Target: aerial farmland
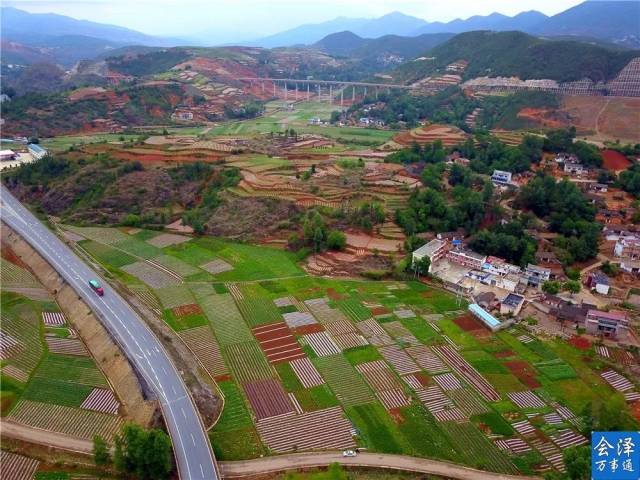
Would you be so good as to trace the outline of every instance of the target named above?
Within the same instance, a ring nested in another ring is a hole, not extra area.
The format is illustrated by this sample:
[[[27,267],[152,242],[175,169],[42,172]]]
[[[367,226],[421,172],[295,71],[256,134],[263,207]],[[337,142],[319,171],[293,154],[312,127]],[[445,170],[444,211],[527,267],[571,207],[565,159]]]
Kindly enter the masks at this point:
[[[240,460],[278,453],[359,447],[373,452],[394,453],[453,461],[496,472],[511,473],[563,469],[562,450],[586,443],[583,413],[588,403],[636,389],[631,383],[622,384],[608,365],[617,353],[610,349],[605,353],[588,342],[571,344],[560,339],[535,337],[522,327],[512,327],[494,336],[466,311],[466,301],[440,289],[415,282],[374,282],[310,277],[297,266],[292,255],[280,250],[136,229],[61,227],[72,233],[77,248],[88,253],[126,293],[140,300],[189,347],[224,396],[224,409],[209,435],[218,460]],[[9,418],[40,423],[44,415],[36,413],[29,386],[9,410]],[[58,400],[70,411],[97,397],[90,389],[100,386],[99,377],[86,374],[88,386]],[[467,440],[463,447],[455,440],[463,435]],[[43,428],[61,428],[46,423]]]

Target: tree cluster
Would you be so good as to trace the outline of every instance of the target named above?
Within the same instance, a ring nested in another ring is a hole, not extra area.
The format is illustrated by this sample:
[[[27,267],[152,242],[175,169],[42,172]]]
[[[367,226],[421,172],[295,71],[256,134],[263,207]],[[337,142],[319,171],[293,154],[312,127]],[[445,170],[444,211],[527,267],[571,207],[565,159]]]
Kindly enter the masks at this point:
[[[115,468],[122,478],[130,478],[138,480],[161,480],[169,478],[173,470],[173,457],[171,441],[167,434],[161,430],[157,429],[146,430],[134,423],[125,423],[114,439],[114,451],[112,457],[106,442],[101,436],[95,436],[93,440],[93,449],[94,461],[97,466],[103,467],[112,463]]]
[[[548,222],[550,230],[560,234],[554,242],[560,253],[559,257],[567,264],[587,260],[596,256],[598,252],[598,242],[601,228],[599,224],[595,222],[595,208],[587,200],[579,189],[572,183],[566,180],[558,182],[551,176],[540,174],[521,189],[515,201],[515,207],[529,210]]]
[[[494,226],[489,229],[483,229],[470,239],[469,245],[471,249],[485,255],[497,256],[503,258],[509,262],[523,267],[530,263],[534,263],[537,246],[537,241],[525,233],[525,229],[523,223],[518,219],[503,225],[499,224]]]
[[[324,220],[318,211],[311,210],[304,216],[301,233],[292,233],[289,238],[289,247],[296,250],[303,248],[311,248],[314,252],[319,252],[326,249],[337,250],[343,250],[346,246],[346,238],[345,234],[337,230],[332,230],[327,227]]]

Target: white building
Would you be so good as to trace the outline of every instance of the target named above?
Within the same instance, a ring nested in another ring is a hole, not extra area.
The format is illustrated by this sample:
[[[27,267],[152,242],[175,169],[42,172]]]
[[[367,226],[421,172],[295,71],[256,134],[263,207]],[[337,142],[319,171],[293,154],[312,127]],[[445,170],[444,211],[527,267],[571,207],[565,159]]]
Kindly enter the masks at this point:
[[[511,183],[512,179],[512,173],[507,171],[495,170],[494,171],[491,177],[492,182],[498,184],[506,185]]]
[[[551,270],[547,268],[540,267],[532,264],[528,264],[525,273],[529,284],[533,286],[539,287],[545,282],[549,280],[551,275]]]
[[[17,155],[14,151],[10,150],[6,149],[8,150],[0,150],[0,161],[9,161],[14,160],[18,156]]]
[[[434,263],[445,256],[447,251],[447,242],[438,239],[434,239],[413,252],[412,257],[412,264],[413,264],[425,257],[428,257],[430,261],[429,272],[431,272]]]
[[[454,248],[456,249],[449,250],[446,255],[449,260],[470,268],[481,270],[486,261],[486,256],[477,253],[463,248]]]

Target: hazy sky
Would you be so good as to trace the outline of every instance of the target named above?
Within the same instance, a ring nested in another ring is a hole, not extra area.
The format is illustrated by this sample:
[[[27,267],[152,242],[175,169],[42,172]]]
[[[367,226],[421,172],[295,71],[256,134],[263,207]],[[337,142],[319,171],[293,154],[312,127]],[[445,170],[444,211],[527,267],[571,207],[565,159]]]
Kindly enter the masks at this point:
[[[77,18],[125,26],[148,34],[179,36],[185,38],[202,36],[228,38],[231,33],[237,40],[258,38],[306,23],[319,23],[339,16],[358,17],[377,17],[397,10],[429,21],[447,21],[457,18],[466,18],[473,15],[485,15],[496,11],[508,15],[534,9],[550,15],[560,12],[580,3],[581,0],[351,0],[225,0],[65,0],[56,1],[35,0],[6,0],[1,3],[35,13],[57,13]]]

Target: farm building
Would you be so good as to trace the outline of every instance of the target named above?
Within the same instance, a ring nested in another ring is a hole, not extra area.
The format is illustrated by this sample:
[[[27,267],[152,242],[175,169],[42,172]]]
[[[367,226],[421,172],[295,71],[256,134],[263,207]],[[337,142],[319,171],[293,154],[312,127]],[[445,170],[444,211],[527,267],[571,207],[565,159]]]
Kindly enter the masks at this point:
[[[504,315],[511,315],[515,316],[518,315],[524,303],[525,298],[521,295],[510,293],[501,301],[500,308],[500,313]]]
[[[0,150],[0,161],[8,161],[15,160],[17,155],[14,151],[10,150]]]
[[[591,309],[587,313],[585,321],[586,332],[595,335],[603,335],[607,337],[615,337],[621,334],[626,334],[629,329],[629,321],[626,314],[624,312],[616,311],[606,312],[595,309]]]
[[[475,303],[470,304],[468,308],[470,312],[492,331],[497,331],[511,324],[512,321],[503,322],[498,319],[494,316]]]
[[[35,160],[38,160],[42,158],[48,154],[47,150],[36,144],[30,143],[27,148],[29,152]]]
[[[445,256],[447,249],[447,243],[441,240],[437,239],[433,239],[413,252],[412,257],[413,258],[412,263],[415,264],[415,262],[420,260],[425,257],[428,257],[431,263],[432,264],[438,260]],[[431,264],[429,270],[431,273]]]

